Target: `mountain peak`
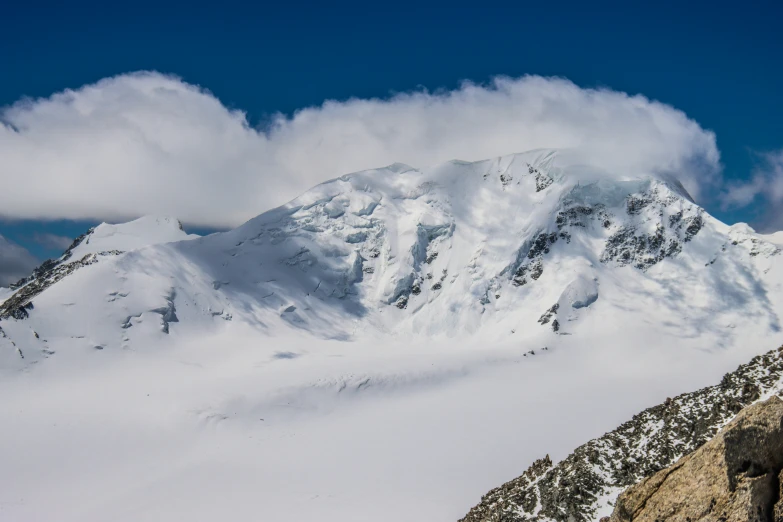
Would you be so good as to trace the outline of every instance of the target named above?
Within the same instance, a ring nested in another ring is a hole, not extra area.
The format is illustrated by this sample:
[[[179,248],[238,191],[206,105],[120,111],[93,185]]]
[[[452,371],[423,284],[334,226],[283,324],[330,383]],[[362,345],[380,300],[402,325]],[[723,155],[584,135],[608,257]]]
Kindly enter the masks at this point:
[[[176,218],[161,216],[146,215],[128,222],[115,224],[102,223],[90,230],[79,244],[72,247],[72,256],[81,257],[87,254],[110,250],[129,251],[151,245],[189,239],[194,239],[199,236],[184,232],[182,225]]]

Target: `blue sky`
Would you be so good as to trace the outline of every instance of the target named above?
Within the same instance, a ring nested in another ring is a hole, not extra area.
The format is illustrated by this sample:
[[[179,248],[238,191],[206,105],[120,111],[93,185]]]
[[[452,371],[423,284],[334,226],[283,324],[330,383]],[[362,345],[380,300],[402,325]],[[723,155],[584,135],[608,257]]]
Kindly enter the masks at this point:
[[[245,111],[250,125],[263,127],[276,112],[291,116],[300,108],[321,105],[326,99],[386,98],[398,92],[454,90],[466,79],[483,85],[497,75],[519,77],[528,74],[565,77],[581,87],[605,87],[654,99],[679,109],[717,137],[725,183],[748,180],[765,163],[758,154],[783,149],[783,68],[779,66],[783,43],[779,33],[783,2],[742,3],[657,2],[644,4],[564,2],[503,5],[483,1],[481,8],[399,2],[376,5],[343,3],[320,6],[292,3],[273,6],[226,2],[198,6],[163,2],[30,4],[18,1],[4,7],[0,47],[0,106],[10,106],[24,97],[39,98],[132,71],[151,70],[177,75],[183,81],[209,90],[227,108]],[[50,236],[76,236],[96,221],[94,217],[67,219],[53,219],[21,219],[13,214],[0,223],[0,233],[41,258],[58,255],[61,245]],[[728,222],[769,220],[771,203],[763,201],[763,189],[743,205],[720,205],[717,198],[700,200],[712,214]],[[13,184],[18,173],[3,172],[3,185]],[[189,228],[204,232],[210,228],[198,223]]]

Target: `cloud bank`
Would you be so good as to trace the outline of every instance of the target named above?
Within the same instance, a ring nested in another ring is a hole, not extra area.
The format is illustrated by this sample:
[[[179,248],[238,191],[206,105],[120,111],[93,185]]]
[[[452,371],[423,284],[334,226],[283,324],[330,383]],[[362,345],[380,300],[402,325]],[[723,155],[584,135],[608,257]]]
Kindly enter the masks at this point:
[[[317,183],[349,172],[401,162],[422,167],[453,159],[476,160],[538,148],[581,148],[595,164],[612,171],[637,173],[659,171],[675,173],[694,196],[719,184],[720,162],[714,134],[669,105],[605,89],[583,89],[564,79],[539,77],[497,78],[487,85],[466,83],[454,91],[404,93],[385,99],[355,99],[326,102],[320,106],[302,109],[291,116],[275,115],[263,130],[249,126],[245,113],[229,109],[206,90],[161,73],[143,72],[118,76],[44,99],[24,100],[0,110],[0,215],[11,218],[123,220],[145,214],[171,214],[192,225],[233,226],[292,198]]]

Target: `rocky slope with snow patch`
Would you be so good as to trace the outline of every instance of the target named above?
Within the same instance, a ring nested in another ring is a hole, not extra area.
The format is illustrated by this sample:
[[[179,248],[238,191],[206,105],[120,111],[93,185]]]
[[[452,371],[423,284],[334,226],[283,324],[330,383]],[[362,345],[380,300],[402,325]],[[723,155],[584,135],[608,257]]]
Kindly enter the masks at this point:
[[[127,223],[116,225],[102,223],[76,238],[59,258],[48,260],[34,270],[33,274],[11,285],[11,289],[0,289],[0,320],[5,319],[23,320],[29,318],[29,313],[34,307],[32,300],[64,278],[72,274],[77,270],[97,263],[102,259],[120,256],[126,252],[152,245],[181,240],[193,239],[199,236],[185,233],[179,220],[167,217],[146,216]],[[8,340],[12,349],[21,359],[25,359],[23,344],[11,340],[0,324],[0,337]],[[46,357],[55,353],[48,346],[39,345],[35,355]],[[33,330],[35,340],[40,341],[40,336]]]
[[[623,490],[672,465],[680,458],[693,452],[715,436],[718,431],[745,407],[761,399],[783,393],[783,347],[757,357],[724,376],[719,384],[669,399],[657,406],[647,409],[614,430],[579,447],[565,459],[554,465],[548,456],[537,461],[519,477],[489,492],[461,521],[466,522],[570,522],[596,521],[612,513],[616,499]]]

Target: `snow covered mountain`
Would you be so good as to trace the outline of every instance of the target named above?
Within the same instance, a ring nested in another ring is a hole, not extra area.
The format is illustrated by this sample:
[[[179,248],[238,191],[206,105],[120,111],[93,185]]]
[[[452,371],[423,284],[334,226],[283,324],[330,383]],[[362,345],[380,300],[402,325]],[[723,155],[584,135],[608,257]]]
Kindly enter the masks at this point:
[[[9,508],[17,521],[51,517],[54,504],[60,520],[101,520],[128,505],[126,518],[210,520],[230,512],[238,519],[257,519],[258,491],[262,490],[266,520],[368,520],[457,520],[483,492],[514,477],[544,452],[560,459],[581,442],[612,429],[627,416],[667,397],[706,385],[783,337],[783,241],[779,235],[761,236],[745,225],[726,226],[706,213],[675,180],[646,173],[609,173],[583,164],[576,153],[540,150],[472,163],[455,161],[422,170],[399,164],[347,175],[317,186],[286,205],[264,213],[233,230],[204,237],[187,237],[175,220],[145,218],[122,226],[102,225],[76,241],[63,257],[41,267],[0,305],[0,418],[13,418],[12,429],[0,435],[0,448],[11,463],[0,475],[0,489],[29,502]],[[69,487],[41,496],[40,475]],[[224,501],[209,503],[204,491],[231,491]],[[57,434],[57,448],[46,447],[42,432]],[[107,486],[116,468],[125,470],[116,488]],[[75,468],[90,468],[75,481]],[[63,455],[80,454],[78,464]],[[100,498],[84,498],[97,488]]]
[[[114,225],[103,223],[75,239],[71,246],[57,259],[48,260],[34,270],[32,275],[13,284],[9,290],[0,294],[0,318],[27,319],[34,305],[31,301],[58,282],[78,269],[97,263],[100,259],[121,255],[130,250],[135,250],[150,245],[195,238],[199,236],[186,234],[182,229],[181,223],[174,218],[146,216],[124,224]],[[0,338],[6,339],[6,345],[10,344],[20,359],[24,359],[24,353],[17,343],[9,339],[0,326]],[[51,350],[41,345],[39,356],[49,356]]]
[[[85,267],[35,298],[36,313],[22,312],[29,298],[7,301],[0,316],[31,317],[23,323],[6,323],[3,327],[23,353],[34,360],[44,348],[40,343],[64,334],[101,347],[131,346],[142,323],[146,335],[167,334],[171,320],[200,327],[216,320],[240,320],[266,330],[281,322],[323,338],[354,339],[360,332],[390,334],[526,336],[544,329],[569,334],[634,308],[639,315],[656,309],[660,329],[676,329],[679,335],[716,335],[716,342],[725,343],[738,319],[751,318],[754,326],[779,331],[780,291],[779,248],[743,225],[727,227],[702,211],[678,183],[649,177],[621,179],[568,161],[552,151],[536,151],[474,163],[453,162],[423,171],[400,165],[345,176],[314,188],[287,205],[265,213],[230,232],[187,241],[176,222],[146,218],[118,227],[102,225],[79,241],[54,265],[64,272]],[[36,342],[16,330],[34,328]]]

